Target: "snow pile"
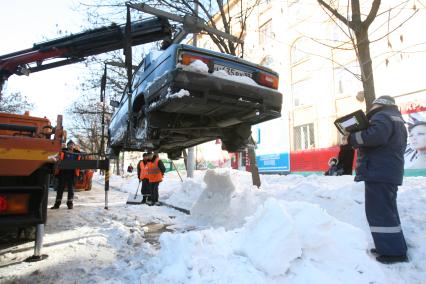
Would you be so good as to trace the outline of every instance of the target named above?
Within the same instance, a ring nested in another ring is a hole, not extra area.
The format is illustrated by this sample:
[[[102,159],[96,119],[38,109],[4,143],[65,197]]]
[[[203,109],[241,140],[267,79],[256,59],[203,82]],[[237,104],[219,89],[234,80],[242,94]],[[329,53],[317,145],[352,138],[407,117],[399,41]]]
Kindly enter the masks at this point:
[[[192,179],[186,179],[181,185],[179,190],[175,191],[167,200],[167,204],[172,204],[175,206],[186,209],[191,210],[195,200],[197,200],[203,191],[205,187],[205,185]]]
[[[233,228],[241,226],[244,222],[244,218],[254,213],[257,205],[256,195],[262,194],[257,188],[253,187],[246,188],[239,186],[237,178],[236,172],[228,169],[217,169],[215,170],[208,170],[205,175],[204,180],[206,187],[193,206],[191,210],[191,215],[198,223],[216,227],[222,226],[226,228]]]
[[[239,250],[243,255],[247,256],[256,268],[270,276],[279,276],[285,274],[294,260],[302,256],[302,245],[295,227],[293,218],[281,204],[275,200],[269,198],[256,212],[252,217],[247,218],[247,222],[241,231],[238,232],[240,241],[239,246]]]
[[[160,200],[194,210],[192,215],[187,215],[166,206],[126,205],[128,192],[134,194],[138,181],[135,175],[110,177],[111,189],[109,193],[109,210],[104,210],[103,176],[94,175],[93,190],[76,193],[74,210],[68,210],[64,205],[58,210],[49,210],[43,253],[50,256],[45,260],[34,264],[21,261],[32,254],[32,244],[25,244],[0,250],[0,283],[230,283],[371,283],[382,284],[423,283],[426,276],[426,216],[424,212],[426,201],[426,177],[406,178],[398,193],[398,204],[403,228],[407,241],[410,262],[391,265],[379,264],[367,250],[374,246],[365,216],[363,183],[354,183],[351,176],[336,177],[287,175],[261,175],[262,185],[261,189],[252,186],[250,173],[222,169],[208,171],[195,171],[193,179],[184,178],[183,184],[176,172],[167,173],[164,180],[160,185]],[[55,192],[49,191],[49,204],[54,204]]]
[[[208,73],[209,69],[207,65],[203,61],[199,60],[196,60],[192,62],[188,65],[180,64],[180,63],[176,65],[178,68],[181,68],[186,71],[196,72],[203,73]]]
[[[246,222],[242,228],[227,231],[223,228],[211,229],[178,234],[165,233],[160,237],[161,249],[157,256],[146,264],[148,273],[141,276],[141,282],[162,283],[373,283],[384,283],[384,275],[377,263],[366,255],[367,244],[364,233],[358,229],[336,220],[317,206],[299,202],[285,202],[269,198]],[[222,192],[229,196],[229,189]]]

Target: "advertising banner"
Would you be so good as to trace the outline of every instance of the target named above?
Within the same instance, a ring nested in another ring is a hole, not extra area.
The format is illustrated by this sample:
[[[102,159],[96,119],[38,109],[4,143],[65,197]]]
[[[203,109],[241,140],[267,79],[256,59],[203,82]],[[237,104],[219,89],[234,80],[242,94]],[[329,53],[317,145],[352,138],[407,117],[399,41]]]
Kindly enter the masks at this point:
[[[260,173],[288,173],[290,170],[290,149],[289,136],[288,121],[283,117],[265,122],[252,127],[252,135],[256,143],[256,159]]]
[[[426,170],[426,99],[420,101],[418,100],[402,104],[399,104],[402,113],[407,126],[408,132],[408,141],[407,148],[405,154],[405,169],[422,170]]]

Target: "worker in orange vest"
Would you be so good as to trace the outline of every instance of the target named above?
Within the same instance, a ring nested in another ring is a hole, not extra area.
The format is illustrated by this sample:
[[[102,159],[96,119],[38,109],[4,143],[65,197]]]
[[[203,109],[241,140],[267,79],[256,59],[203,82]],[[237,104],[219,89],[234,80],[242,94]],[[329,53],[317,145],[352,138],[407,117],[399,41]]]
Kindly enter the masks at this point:
[[[66,185],[68,189],[68,194],[67,205],[68,209],[73,209],[74,186],[75,178],[79,176],[81,170],[77,169],[73,170],[64,169],[57,172],[59,180],[59,184],[57,189],[57,193],[55,203],[50,209],[59,209],[62,200],[63,192]],[[60,160],[80,160],[80,155],[74,151],[75,143],[70,139],[67,144],[67,148],[63,149],[60,154],[59,157]]]
[[[149,204],[150,206],[155,205],[160,205],[158,198],[159,198],[159,185],[163,178],[166,169],[163,163],[159,158],[157,154],[154,154],[151,160],[149,164],[148,162],[148,176],[150,187],[151,198],[151,202]]]
[[[144,153],[143,156],[143,160],[140,160],[137,166],[137,175],[139,180],[142,184],[141,189],[142,197],[143,195],[142,204],[144,204],[148,202],[146,201],[150,201],[150,189],[148,173],[149,156],[148,153]]]

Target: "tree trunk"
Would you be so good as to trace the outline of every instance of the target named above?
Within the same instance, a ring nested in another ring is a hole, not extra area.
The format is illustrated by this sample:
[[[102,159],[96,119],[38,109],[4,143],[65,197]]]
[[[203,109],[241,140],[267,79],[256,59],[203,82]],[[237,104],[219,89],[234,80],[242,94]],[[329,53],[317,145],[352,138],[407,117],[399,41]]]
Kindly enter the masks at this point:
[[[367,112],[371,109],[372,103],[375,98],[375,94],[374,79],[373,74],[372,63],[369,46],[368,29],[363,29],[359,32],[356,32],[357,45],[358,53],[358,59],[361,71],[362,80],[365,98],[366,102],[366,106]]]

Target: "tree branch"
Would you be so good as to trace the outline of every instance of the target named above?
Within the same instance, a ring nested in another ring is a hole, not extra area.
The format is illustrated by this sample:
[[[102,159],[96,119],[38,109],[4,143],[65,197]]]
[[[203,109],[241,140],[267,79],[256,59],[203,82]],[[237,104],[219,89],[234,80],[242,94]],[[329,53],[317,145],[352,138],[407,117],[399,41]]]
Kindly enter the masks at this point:
[[[354,29],[352,22],[348,21],[345,17],[340,14],[339,13],[337,10],[332,8],[332,7],[322,0],[318,0],[318,3],[322,6],[324,7],[329,11],[338,19],[346,25],[351,28]]]
[[[375,18],[379,9],[381,4],[381,0],[374,0],[372,4],[372,8],[371,8],[370,12],[365,20],[364,20],[363,24],[364,28],[366,28],[367,29],[371,24]]]

